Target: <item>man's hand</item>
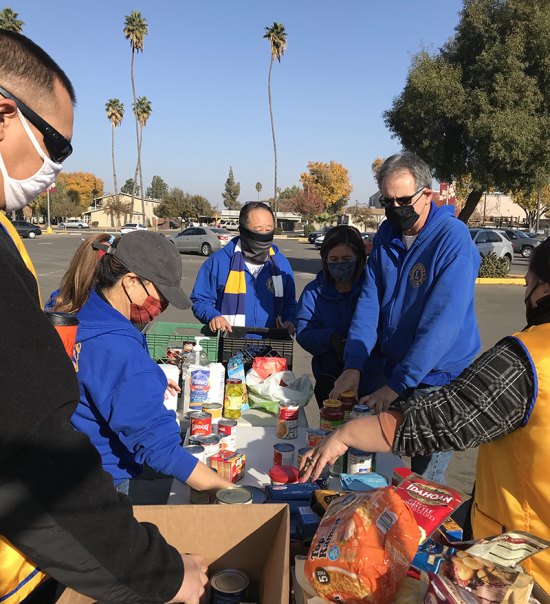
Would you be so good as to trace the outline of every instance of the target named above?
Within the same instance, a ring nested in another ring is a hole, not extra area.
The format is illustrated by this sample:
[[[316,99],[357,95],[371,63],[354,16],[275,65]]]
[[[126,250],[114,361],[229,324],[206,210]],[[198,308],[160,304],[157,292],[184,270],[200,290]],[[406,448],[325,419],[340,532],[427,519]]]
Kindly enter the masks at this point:
[[[164,399],[168,399],[170,395],[175,396],[182,391],[181,390],[181,389],[177,383],[170,379],[168,379],[168,386],[166,392],[165,390]]]
[[[335,382],[334,387],[329,396],[336,399],[344,392],[348,391],[352,391],[357,394],[360,378],[360,371],[356,369],[347,369],[342,374]]]
[[[398,395],[395,391],[388,386],[384,386],[371,394],[365,396],[360,399],[360,404],[367,404],[376,413],[380,413],[387,410],[392,402],[393,402],[397,399]]]
[[[325,438],[313,449],[311,449],[303,455],[300,465],[299,472],[299,482],[306,482],[309,478],[312,482],[319,477],[326,464],[333,465],[339,457],[347,451],[348,447],[341,438],[341,430],[337,429]]]
[[[211,331],[214,332],[220,330],[223,332],[232,332],[232,327],[224,317],[220,315],[211,320],[208,325]]]
[[[290,321],[284,321],[286,322],[282,323],[282,328],[287,329],[289,332],[291,336],[295,335],[295,328],[294,324]]]
[[[199,604],[200,599],[205,591],[205,586],[208,582],[208,578],[206,574],[208,568],[202,556],[182,554],[182,558],[184,565],[184,579],[178,592],[170,602],[171,603]]]

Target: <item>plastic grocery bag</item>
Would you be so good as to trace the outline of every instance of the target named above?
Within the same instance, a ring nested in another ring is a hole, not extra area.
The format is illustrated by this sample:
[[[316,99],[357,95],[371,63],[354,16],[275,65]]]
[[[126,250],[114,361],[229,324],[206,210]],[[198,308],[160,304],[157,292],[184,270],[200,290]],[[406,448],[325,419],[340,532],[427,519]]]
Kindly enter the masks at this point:
[[[303,375],[297,378],[292,371],[285,371],[274,373],[263,381],[253,368],[246,374],[246,383],[248,390],[249,400],[251,407],[261,407],[272,413],[276,414],[278,410],[278,404],[283,401],[290,401],[299,406],[304,406],[308,404],[313,394],[313,386],[311,380],[308,375]]]

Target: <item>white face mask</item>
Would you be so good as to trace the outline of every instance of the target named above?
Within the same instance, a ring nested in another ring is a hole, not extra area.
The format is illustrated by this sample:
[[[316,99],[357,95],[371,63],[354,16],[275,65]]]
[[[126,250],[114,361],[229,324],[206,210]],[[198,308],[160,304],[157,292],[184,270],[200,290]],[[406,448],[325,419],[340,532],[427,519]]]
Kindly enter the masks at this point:
[[[7,172],[5,164],[0,153],[0,171],[2,174],[4,183],[5,211],[9,212],[21,209],[29,203],[53,184],[57,176],[62,169],[62,165],[55,162],[45,155],[27,121],[18,109],[17,110],[20,120],[28,136],[40,157],[43,159],[43,164],[35,174],[24,180],[18,180],[9,176]]]

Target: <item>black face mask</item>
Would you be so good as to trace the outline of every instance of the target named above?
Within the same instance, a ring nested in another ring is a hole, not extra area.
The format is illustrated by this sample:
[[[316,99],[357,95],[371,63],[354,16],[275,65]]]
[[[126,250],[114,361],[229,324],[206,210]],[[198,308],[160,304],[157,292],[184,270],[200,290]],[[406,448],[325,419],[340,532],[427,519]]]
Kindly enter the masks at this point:
[[[240,245],[243,253],[250,262],[257,264],[263,264],[269,259],[269,251],[273,242],[274,232],[260,233],[250,230],[242,224],[239,225],[240,239]]]
[[[407,231],[415,224],[420,217],[416,212],[413,205],[407,205],[403,206],[391,207],[385,209],[385,213],[386,217],[397,231]]]

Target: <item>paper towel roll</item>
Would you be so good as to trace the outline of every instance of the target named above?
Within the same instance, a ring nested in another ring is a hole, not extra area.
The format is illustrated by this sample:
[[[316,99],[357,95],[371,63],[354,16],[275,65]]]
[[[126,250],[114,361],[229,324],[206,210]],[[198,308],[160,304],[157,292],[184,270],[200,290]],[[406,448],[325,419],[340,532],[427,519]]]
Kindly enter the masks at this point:
[[[160,369],[163,371],[167,379],[172,381],[178,384],[179,380],[180,371],[178,367],[174,365],[170,364],[159,364]],[[176,412],[177,406],[178,395],[177,393],[174,395],[167,391],[168,398],[164,398],[164,403],[167,409],[171,410]]]

